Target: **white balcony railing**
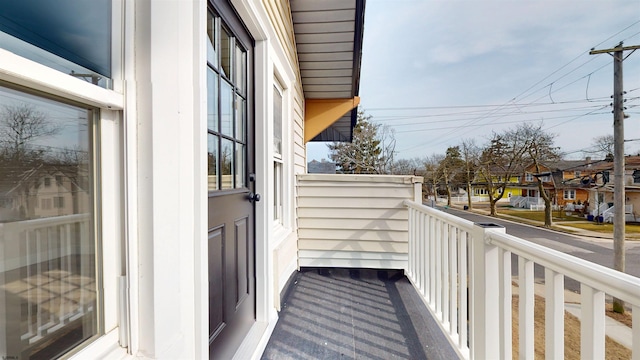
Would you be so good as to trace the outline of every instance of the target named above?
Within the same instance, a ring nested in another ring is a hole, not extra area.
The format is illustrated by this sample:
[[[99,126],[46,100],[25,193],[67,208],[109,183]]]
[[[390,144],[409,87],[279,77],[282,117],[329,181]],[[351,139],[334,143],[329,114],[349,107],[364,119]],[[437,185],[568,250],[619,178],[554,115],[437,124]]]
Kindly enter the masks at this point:
[[[4,334],[0,340],[0,353],[14,353],[44,339],[57,336],[66,325],[79,319],[85,315],[95,311],[96,291],[95,276],[91,261],[83,261],[82,257],[92,256],[94,250],[90,239],[90,214],[77,214],[0,224],[0,315],[0,334]],[[20,324],[20,327],[9,328],[6,324]],[[9,331],[13,329],[21,329],[20,333]]]
[[[406,273],[454,346],[464,359],[512,359],[512,281],[517,281],[519,296],[518,317],[519,337],[518,342],[520,358],[534,359],[534,263],[544,268],[545,328],[545,354],[547,358],[564,358],[564,278],[570,278],[580,283],[581,303],[581,357],[587,359],[603,359],[605,354],[605,294],[619,298],[632,308],[633,324],[640,324],[640,279],[530,242],[504,233],[504,229],[473,223],[412,201],[404,201],[409,210],[409,255]],[[632,328],[632,345],[633,359],[640,359],[640,325]],[[517,263],[516,279],[512,271],[512,257]]]

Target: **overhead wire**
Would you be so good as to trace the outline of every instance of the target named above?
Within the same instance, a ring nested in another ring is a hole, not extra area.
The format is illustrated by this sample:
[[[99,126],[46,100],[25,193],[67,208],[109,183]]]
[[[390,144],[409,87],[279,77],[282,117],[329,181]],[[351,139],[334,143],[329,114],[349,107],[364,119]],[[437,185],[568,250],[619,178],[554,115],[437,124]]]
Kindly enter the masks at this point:
[[[587,78],[587,85],[585,93],[585,101],[592,102],[588,95],[588,88],[592,75],[606,67],[606,64],[599,67],[586,75],[575,80],[561,87],[554,90],[552,88],[555,83],[564,78],[577,71],[596,59],[595,57],[589,59],[553,81],[549,84],[542,87],[532,92],[529,92],[543,82],[566,68],[584,55],[589,51],[585,51],[551,73],[532,85],[516,96],[503,104],[491,109],[482,116],[476,119],[470,120],[458,127],[454,128],[446,134],[440,137],[441,140],[436,143],[431,145],[439,145],[447,141],[450,141],[449,136],[458,129],[462,129],[486,119],[492,115],[509,106],[518,107],[518,103],[543,89],[549,88],[548,94],[530,102],[529,104],[520,104],[520,106],[530,106],[548,95],[554,105],[556,103],[551,95],[556,92]],[[639,23],[639,20],[610,36],[596,45],[597,47]],[[558,126],[575,120],[583,116],[590,115],[597,111],[607,107],[604,106],[566,121],[552,126],[546,129],[554,128]],[[418,145],[403,150],[404,152],[427,144],[420,144]],[[502,117],[513,114],[516,111],[511,111],[513,112],[502,115]],[[632,38],[640,33],[639,32],[626,38]],[[414,116],[406,118],[417,118]]]

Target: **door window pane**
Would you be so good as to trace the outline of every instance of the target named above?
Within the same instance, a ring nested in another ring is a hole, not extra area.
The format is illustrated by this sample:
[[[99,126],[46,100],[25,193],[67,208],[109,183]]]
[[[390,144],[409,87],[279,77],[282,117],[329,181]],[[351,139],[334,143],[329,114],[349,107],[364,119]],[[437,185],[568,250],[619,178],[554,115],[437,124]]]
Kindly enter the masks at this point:
[[[246,146],[238,143],[236,145],[236,180],[235,187],[240,188],[245,187],[245,166],[246,162],[245,157],[245,150]]]
[[[218,68],[218,58],[216,50],[217,38],[216,39],[217,34],[216,27],[216,20],[212,13],[208,12],[207,25],[207,33],[208,37],[207,48],[207,60],[211,67]]]
[[[231,61],[232,53],[231,53],[233,48],[232,43],[232,38],[229,34],[226,29],[222,28],[220,33],[221,37],[220,47],[221,57],[221,70],[224,76],[225,76],[229,79],[232,79],[232,71],[231,67],[232,65]]]
[[[93,111],[0,87],[0,240],[0,314],[0,331],[3,356],[16,359],[43,358],[56,358],[98,333],[98,292],[96,268],[97,258],[94,232],[92,138],[94,115]]]
[[[215,72],[208,68],[207,77],[207,126],[209,130],[215,131],[219,131],[218,126],[219,122],[218,105],[218,76]]]
[[[234,187],[233,180],[234,160],[234,142],[226,139],[222,139],[221,148],[220,160],[221,166],[221,189],[230,189]]]
[[[240,47],[236,45],[236,53],[235,58],[236,62],[235,71],[235,79],[234,81],[238,91],[241,94],[245,94],[246,80],[246,73],[247,69],[246,64],[246,53]]]
[[[223,80],[221,83],[221,92],[220,96],[221,100],[221,133],[228,136],[233,137],[234,123],[233,100],[234,100],[233,89],[227,81]]]
[[[245,142],[246,111],[246,101],[240,96],[236,94],[236,103],[237,109],[236,118],[235,123],[236,121],[236,133],[235,138],[241,142]]]
[[[219,157],[218,150],[218,138],[216,135],[208,134],[208,190],[218,190],[220,187],[218,181],[218,161]]]

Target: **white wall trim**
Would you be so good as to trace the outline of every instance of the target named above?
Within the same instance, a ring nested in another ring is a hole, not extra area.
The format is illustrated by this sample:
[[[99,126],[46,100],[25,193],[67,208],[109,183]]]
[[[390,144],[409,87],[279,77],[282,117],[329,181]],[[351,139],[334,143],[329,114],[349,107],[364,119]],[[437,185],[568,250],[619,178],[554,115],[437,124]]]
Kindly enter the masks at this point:
[[[0,49],[0,79],[12,83],[50,94],[66,98],[78,102],[86,104],[103,109],[122,110],[124,105],[124,99],[123,95],[111,90],[102,88],[30,60],[26,59],[4,49]]]

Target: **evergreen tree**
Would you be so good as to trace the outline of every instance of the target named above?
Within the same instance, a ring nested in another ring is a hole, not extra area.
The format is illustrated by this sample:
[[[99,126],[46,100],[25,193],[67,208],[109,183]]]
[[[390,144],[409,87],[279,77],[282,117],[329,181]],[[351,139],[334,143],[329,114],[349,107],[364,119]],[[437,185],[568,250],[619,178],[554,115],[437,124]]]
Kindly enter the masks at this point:
[[[387,168],[393,160],[393,156],[395,144],[392,132],[390,139],[381,138],[379,133],[380,125],[370,122],[370,116],[366,116],[363,111],[359,111],[357,122],[353,130],[353,138],[352,142],[335,142],[328,145],[330,152],[330,159],[337,164],[340,172],[354,174],[381,174],[387,172]]]

